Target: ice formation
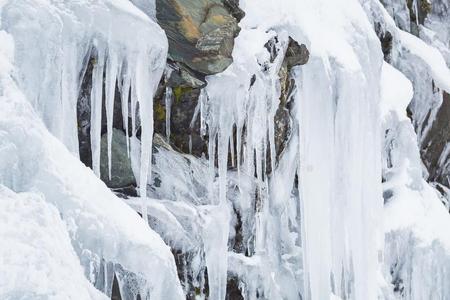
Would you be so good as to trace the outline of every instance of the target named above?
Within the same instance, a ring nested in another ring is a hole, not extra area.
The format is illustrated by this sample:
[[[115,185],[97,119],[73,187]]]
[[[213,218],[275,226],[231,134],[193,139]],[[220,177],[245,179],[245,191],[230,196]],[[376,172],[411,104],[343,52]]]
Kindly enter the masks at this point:
[[[174,261],[169,249],[158,236],[139,218],[135,212],[120,200],[88,169],[74,156],[77,152],[76,114],[75,110],[83,62],[93,53],[96,63],[93,74],[92,107],[101,102],[103,68],[106,69],[105,94],[110,95],[117,79],[123,76],[125,86],[131,86],[131,106],[135,108],[138,102],[140,113],[147,112],[140,118],[144,132],[152,133],[152,122],[148,117],[152,111],[152,95],[163,69],[167,46],[166,40],[160,29],[143,14],[125,1],[117,2],[102,1],[95,4],[76,2],[62,3],[58,1],[15,1],[1,3],[1,39],[2,43],[0,95],[1,102],[0,121],[1,145],[0,175],[1,184],[15,192],[36,192],[48,203],[49,217],[55,220],[59,236],[64,240],[63,220],[71,240],[71,248],[66,243],[61,250],[68,259],[67,263],[74,264],[73,252],[77,253],[76,265],[82,263],[84,273],[92,285],[84,284],[87,298],[99,297],[99,293],[92,292],[92,286],[110,296],[115,273],[124,299],[133,299],[138,294],[158,299],[182,299],[182,290],[176,274]],[[134,34],[151,35],[154,39],[131,44],[125,43],[129,34],[120,24],[131,20],[135,23],[130,28]],[[27,287],[21,287],[20,280],[16,279],[19,284],[0,291],[2,298],[17,295],[28,295]],[[98,119],[101,114],[94,112],[92,122],[93,155],[98,152]],[[142,137],[141,165],[148,165],[151,139]],[[46,289],[33,291],[34,282],[30,282],[29,292],[46,298]],[[57,290],[62,295],[73,296],[73,288],[68,283],[67,290]],[[50,271],[49,276],[68,276],[56,269]],[[146,181],[148,169],[143,167],[140,176]],[[26,251],[26,244],[20,244],[17,251]],[[98,163],[94,157],[94,171],[98,174]],[[16,201],[14,196],[1,201]],[[55,214],[51,204],[56,207],[60,214]],[[56,293],[49,286],[48,295]],[[43,201],[37,196],[36,205]],[[40,284],[47,284],[44,276]],[[76,273],[77,279],[84,274]],[[73,272],[81,271],[74,267]],[[21,205],[19,196],[17,205]]]
[[[207,77],[189,126],[192,131],[198,119],[200,135],[209,142],[206,156],[198,157],[179,153],[170,145],[173,93],[170,86],[164,90],[165,118],[165,139],[153,134],[153,98],[165,70],[165,81],[171,76],[166,64],[168,47],[166,35],[155,22],[155,1],[127,0],[0,0],[0,235],[18,251],[0,250],[0,268],[11,270],[12,277],[0,276],[0,298],[41,297],[101,299],[111,296],[116,278],[122,299],[201,299],[226,300],[232,282],[236,285],[244,299],[450,299],[450,247],[448,201],[425,179],[419,147],[443,101],[443,91],[450,92],[450,52],[448,48],[448,5],[439,0],[424,26],[419,24],[419,6],[422,1],[411,1],[419,33],[413,34],[407,2],[382,0],[324,0],[240,1],[239,6],[245,12],[233,50],[233,63],[223,72]],[[138,195],[122,201],[99,180],[103,106],[105,110],[109,178],[111,174],[115,91],[119,93],[128,153],[139,190]],[[88,66],[93,66],[90,91],[92,171],[78,160],[77,101]],[[280,77],[292,39],[308,48],[308,60],[289,69],[290,92],[284,91]],[[276,148],[276,120],[283,92],[289,109],[286,145],[279,154]],[[27,269],[26,263],[42,266],[22,280],[17,277]],[[382,49],[379,40],[390,35],[390,49]],[[25,263],[19,257],[30,256]]]

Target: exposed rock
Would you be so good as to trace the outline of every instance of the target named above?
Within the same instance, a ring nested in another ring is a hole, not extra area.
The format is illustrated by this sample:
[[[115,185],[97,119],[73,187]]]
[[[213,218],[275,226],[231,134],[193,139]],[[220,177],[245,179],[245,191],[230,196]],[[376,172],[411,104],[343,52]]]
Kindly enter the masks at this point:
[[[91,116],[90,103],[90,93],[92,86],[92,81],[93,59],[90,58],[84,75],[78,99],[77,106],[77,115],[78,131],[79,149],[80,159],[87,167],[92,167],[92,158],[90,136],[90,120]]]
[[[227,280],[226,295],[226,300],[244,300],[245,298],[243,296],[241,291],[239,287],[240,283],[238,278],[229,276]]]
[[[290,76],[293,67],[306,64],[309,59],[309,52],[304,44],[300,44],[289,36],[289,43],[282,65],[278,74],[280,79],[281,94],[280,99],[280,104],[274,118],[275,128],[275,144],[277,159],[285,147],[289,136],[291,132],[291,122],[289,102],[291,94],[294,88],[294,82]],[[270,41],[265,45],[271,55],[272,56],[277,54],[273,54],[274,48],[269,46],[271,43]]]
[[[240,9],[239,4],[239,0],[223,0],[223,3],[224,5],[237,20],[240,21],[245,15],[244,11]]]
[[[431,11],[431,3],[428,2],[428,0],[416,0],[417,2],[417,10],[413,0],[406,0],[409,13],[410,23],[410,27],[409,29],[410,33],[415,34],[413,35],[419,36],[419,32],[420,30],[418,25],[423,25],[427,16]]]
[[[171,127],[170,142],[175,148],[184,153],[190,153],[196,156],[200,157],[203,153],[207,153],[207,140],[202,138],[200,134],[200,125],[199,114],[194,118],[200,92],[200,88],[193,88],[189,86],[177,86],[173,88],[173,95],[170,120]],[[156,97],[154,101],[154,118],[155,132],[165,137],[166,127],[166,105],[164,99],[164,90],[162,87],[160,92]]]
[[[407,0],[407,6],[409,10],[410,16],[411,26],[416,25],[417,25],[417,22],[423,25],[426,17],[431,11],[431,3],[426,0],[417,0],[417,10],[414,5],[414,1],[412,0]]]
[[[299,43],[290,37],[289,38],[289,42],[288,46],[284,60],[284,62],[287,66],[288,70],[289,70],[293,67],[299,65],[303,65],[307,63],[309,59],[309,52],[305,44],[297,44]]]
[[[203,87],[207,84],[204,80],[204,77],[194,73],[188,69],[181,66],[177,62],[172,62],[169,64],[172,71],[170,76],[167,82],[167,85],[173,88],[181,86],[186,87],[198,88]]]
[[[111,150],[111,178],[109,178],[107,148],[107,134],[102,135],[101,142],[101,151],[100,168],[101,178],[109,188],[121,188],[136,185],[135,178],[132,170],[130,157],[129,159],[127,152],[126,136],[122,131],[114,128],[113,130]]]
[[[230,65],[232,61],[231,55],[234,44],[234,39],[239,32],[238,21],[236,17],[242,16],[236,2],[231,0],[222,2],[221,0],[196,1],[188,0],[156,0],[157,17],[158,23],[166,32],[169,42],[169,55],[170,59],[179,63],[184,68],[206,75],[218,73],[222,71]]]
[[[450,188],[450,147],[450,121],[450,96],[448,93],[444,92],[443,102],[437,114],[433,124],[426,136],[422,144],[421,155],[429,173],[428,181],[434,181]]]
[[[391,58],[391,53],[393,44],[393,38],[392,34],[388,31],[383,29],[380,23],[376,23],[375,26],[375,30],[379,39],[381,43],[382,50],[384,57],[385,62],[390,62]]]

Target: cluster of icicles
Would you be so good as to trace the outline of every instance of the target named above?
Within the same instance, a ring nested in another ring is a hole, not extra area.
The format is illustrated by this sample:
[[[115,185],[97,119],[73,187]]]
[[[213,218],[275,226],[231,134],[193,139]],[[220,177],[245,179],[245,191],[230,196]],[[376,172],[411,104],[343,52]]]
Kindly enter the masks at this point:
[[[141,197],[146,199],[146,185],[149,171],[153,130],[153,112],[152,99],[164,69],[167,52],[167,40],[163,31],[154,23],[136,9],[136,15],[124,13],[119,5],[106,2],[107,7],[73,3],[64,4],[54,3],[49,12],[45,12],[50,32],[38,31],[32,27],[19,28],[13,22],[9,31],[18,37],[17,44],[21,45],[17,55],[22,58],[18,60],[21,64],[23,89],[34,106],[41,115],[49,130],[67,146],[71,152],[78,156],[77,109],[77,102],[82,82],[89,64],[93,64],[92,79],[92,88],[90,97],[91,117],[90,123],[91,137],[92,167],[95,174],[100,177],[100,150],[103,98],[106,111],[109,176],[111,176],[111,152],[114,100],[116,88],[120,91],[122,106],[123,125],[127,136],[135,137],[138,127],[136,123],[139,118],[142,131],[140,161],[134,163],[141,166],[138,176]],[[37,40],[56,40],[55,44],[50,46],[39,60],[32,56],[29,60],[21,50],[33,48]],[[23,2],[17,2],[4,10],[12,15],[16,9],[26,16],[30,4]],[[72,15],[67,16],[62,13],[66,5],[70,7]],[[124,28],[119,20],[126,20],[131,18],[135,21],[126,23],[128,28]],[[42,81],[34,76],[36,68],[46,80]],[[130,151],[129,137],[127,138],[128,155]],[[130,133],[129,130],[129,116],[132,121]],[[131,32],[135,33],[133,37],[129,37]]]
[[[152,99],[161,75],[161,63],[155,65],[151,53],[142,49],[137,53],[121,56],[118,49],[108,47],[106,53],[104,48],[97,46],[94,56],[90,55],[86,57],[95,57],[95,63],[92,75],[91,108],[91,131],[92,165],[95,174],[100,178],[100,148],[102,105],[103,81],[105,86],[105,101],[107,125],[107,145],[109,178],[111,175],[111,148],[113,128],[113,114],[116,83],[120,92],[124,131],[126,132],[128,157],[130,157],[130,137],[136,137],[137,129],[136,121],[139,114],[140,126],[142,131],[141,140],[141,146],[139,183],[141,199],[146,199],[146,189],[149,175],[151,171],[149,170],[152,145],[153,127],[153,102],[148,99]],[[146,206],[142,204],[142,213],[145,220],[147,220]],[[164,56],[160,52],[156,59],[157,61],[164,60]],[[131,114],[131,134],[128,128],[128,119]],[[149,51],[155,51],[152,46]],[[132,111],[128,112],[129,106]]]
[[[114,98],[116,89],[120,91],[124,129],[126,133],[128,153],[132,151],[133,144],[128,141],[137,135],[138,126],[141,130],[140,154],[135,164],[141,167],[137,175],[142,199],[146,198],[153,135],[153,112],[152,99],[164,69],[167,53],[167,39],[162,29],[136,8],[126,1],[99,1],[95,3],[79,1],[37,1],[19,0],[0,4],[2,30],[14,37],[16,74],[19,87],[53,136],[59,139],[75,156],[79,156],[77,113],[77,104],[82,83],[89,65],[93,65],[90,91],[92,166],[95,174],[100,177],[100,160],[102,113],[102,105],[106,108],[109,172],[111,176],[111,152]],[[138,294],[159,297],[163,294],[173,296],[180,292],[179,284],[174,286],[173,291],[161,291],[163,284],[156,282],[148,269],[137,275],[139,269],[135,263],[139,258],[124,257],[138,253],[143,257],[152,257],[156,260],[145,264],[163,265],[169,271],[175,267],[162,260],[169,250],[159,246],[160,239],[151,245],[152,236],[127,242],[130,248],[137,244],[136,248],[128,249],[129,253],[114,253],[120,245],[126,251],[120,239],[135,238],[130,234],[130,228],[141,229],[136,221],[124,225],[124,220],[134,216],[125,211],[114,224],[102,215],[96,217],[96,223],[90,225],[91,230],[109,230],[109,235],[96,240],[91,237],[82,236],[83,231],[88,229],[83,223],[83,214],[91,215],[105,203],[101,201],[92,206],[82,204],[91,190],[70,192],[68,187],[68,195],[59,195],[69,199],[60,199],[57,204],[59,209],[68,209],[67,215],[81,203],[79,218],[71,222],[82,222],[74,227],[76,233],[72,241],[88,278],[95,286],[106,294],[111,295],[114,273],[119,281],[123,299],[133,299]],[[106,202],[110,196],[94,181],[90,198],[103,197]],[[142,253],[150,244],[155,252]],[[160,276],[161,280],[167,279],[174,274],[167,273]],[[75,169],[79,172],[79,167],[72,168],[68,161],[67,170]],[[117,209],[117,203],[113,202],[110,211]],[[146,208],[143,204],[143,217],[147,219]],[[133,270],[124,270],[122,262]],[[132,123],[130,128],[128,123],[130,116]],[[54,162],[59,163],[59,155]],[[71,188],[78,186],[74,183]],[[64,206],[73,201],[69,206]]]

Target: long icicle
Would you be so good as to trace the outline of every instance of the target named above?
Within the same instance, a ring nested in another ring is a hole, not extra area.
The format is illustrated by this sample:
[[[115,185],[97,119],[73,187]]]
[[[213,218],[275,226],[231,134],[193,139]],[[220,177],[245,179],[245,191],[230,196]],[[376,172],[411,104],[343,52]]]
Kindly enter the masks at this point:
[[[109,49],[108,54],[106,67],[105,84],[105,102],[107,125],[107,143],[108,165],[108,176],[111,181],[111,153],[113,128],[114,106],[115,90],[116,86],[116,82],[118,71],[118,59],[114,49]]]
[[[94,68],[92,74],[91,104],[91,124],[90,135],[91,143],[92,163],[92,167],[95,174],[100,178],[100,166],[101,132],[102,110],[103,86],[104,59],[105,53],[103,48],[97,49],[97,54],[96,58],[94,62]]]

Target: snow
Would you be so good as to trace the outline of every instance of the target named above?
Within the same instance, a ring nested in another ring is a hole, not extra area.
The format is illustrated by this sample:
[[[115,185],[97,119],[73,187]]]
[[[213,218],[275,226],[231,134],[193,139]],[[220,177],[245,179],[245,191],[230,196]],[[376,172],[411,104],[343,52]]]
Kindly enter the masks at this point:
[[[16,193],[0,184],[0,217],[3,224],[0,228],[0,236],[4,246],[0,248],[0,267],[3,271],[0,276],[0,298],[8,299],[108,299],[101,292],[95,289],[85,276],[79,260],[71,244],[66,225],[62,220],[56,207],[44,200],[42,195],[31,193]]]
[[[441,53],[437,49],[426,44],[425,42],[409,33],[400,30],[400,38],[402,46],[418,57],[423,60],[428,67],[430,72],[436,83],[440,87],[450,93],[450,70],[447,66],[445,61]]]
[[[410,81],[399,71],[384,61],[382,68],[381,83],[381,102],[380,104],[381,114],[385,119],[391,113],[395,113],[399,118],[406,119],[406,110],[413,96],[413,87]]]

